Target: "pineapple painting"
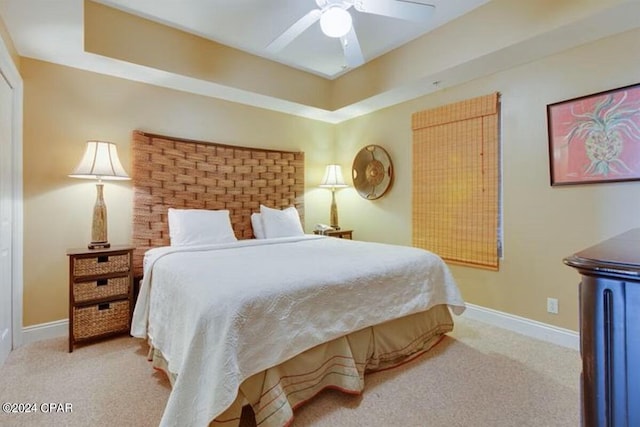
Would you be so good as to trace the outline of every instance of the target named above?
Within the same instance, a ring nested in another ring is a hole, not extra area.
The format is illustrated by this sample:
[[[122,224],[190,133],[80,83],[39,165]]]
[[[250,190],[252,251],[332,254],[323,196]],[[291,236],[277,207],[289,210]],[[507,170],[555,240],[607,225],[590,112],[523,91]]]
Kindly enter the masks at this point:
[[[548,106],[549,129],[551,160],[552,184],[573,184],[600,181],[617,181],[640,179],[640,86],[634,86],[585,97]]]

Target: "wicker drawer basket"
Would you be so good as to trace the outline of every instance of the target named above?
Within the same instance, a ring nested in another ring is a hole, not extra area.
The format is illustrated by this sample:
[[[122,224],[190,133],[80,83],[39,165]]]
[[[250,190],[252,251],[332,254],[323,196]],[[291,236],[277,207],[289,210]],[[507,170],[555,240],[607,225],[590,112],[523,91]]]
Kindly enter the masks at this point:
[[[75,302],[83,302],[96,299],[115,296],[128,295],[130,287],[130,279],[128,275],[123,277],[111,278],[85,282],[78,282],[73,284],[73,293]]]
[[[113,332],[125,331],[129,329],[130,307],[129,300],[122,300],[113,302],[82,307],[77,307],[73,308],[74,314],[73,335],[76,340],[100,335]]]
[[[76,258],[74,259],[73,268],[73,275],[77,277],[80,276],[87,276],[118,272],[127,272],[130,268],[130,254],[123,254],[121,255],[110,255],[90,257]]]

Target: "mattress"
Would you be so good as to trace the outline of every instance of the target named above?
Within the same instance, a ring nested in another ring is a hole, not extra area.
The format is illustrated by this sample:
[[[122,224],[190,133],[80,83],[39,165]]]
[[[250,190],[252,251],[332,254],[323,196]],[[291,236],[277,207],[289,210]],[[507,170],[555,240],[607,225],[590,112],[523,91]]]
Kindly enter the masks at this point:
[[[353,241],[317,236],[241,241],[231,244],[181,248],[159,248],[149,252],[132,325],[132,335],[147,339],[166,362],[166,370],[176,377],[161,425],[205,425],[227,411],[237,400],[242,384],[251,377],[279,365],[312,348],[369,327],[428,310],[439,305],[447,306],[459,315],[464,309],[464,303],[449,270],[439,257],[427,251],[410,247]]]

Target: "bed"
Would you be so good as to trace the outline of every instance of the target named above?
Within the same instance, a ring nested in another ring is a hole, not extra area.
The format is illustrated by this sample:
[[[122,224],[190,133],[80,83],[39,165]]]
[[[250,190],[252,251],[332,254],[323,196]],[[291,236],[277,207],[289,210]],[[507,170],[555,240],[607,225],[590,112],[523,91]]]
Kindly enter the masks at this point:
[[[465,306],[447,266],[435,254],[415,248],[307,235],[292,226],[303,215],[304,159],[302,153],[249,149],[183,140],[136,131],[133,138],[134,238],[138,253],[134,264],[142,278],[132,324],[132,335],[148,340],[153,366],[166,372],[173,387],[160,425],[239,426],[244,405],[251,405],[259,426],[278,426],[290,424],[295,408],[328,386],[352,393],[362,393],[365,373],[397,365],[428,350],[454,327],[450,311],[460,315]],[[176,223],[192,229],[193,215],[170,223],[170,216],[204,214],[223,225],[212,240],[196,240],[205,233],[196,231],[177,245]],[[255,224],[267,224],[261,239],[254,238]],[[263,220],[251,223],[259,211]]]

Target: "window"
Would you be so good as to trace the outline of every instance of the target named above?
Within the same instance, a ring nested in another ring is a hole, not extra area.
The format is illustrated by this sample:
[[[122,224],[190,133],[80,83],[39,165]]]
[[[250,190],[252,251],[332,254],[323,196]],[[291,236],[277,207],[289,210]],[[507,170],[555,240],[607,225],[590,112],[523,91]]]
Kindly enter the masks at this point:
[[[500,227],[500,194],[499,93],[488,95],[412,114],[413,142],[413,245],[435,252],[446,261],[457,264],[494,270],[499,269]]]

